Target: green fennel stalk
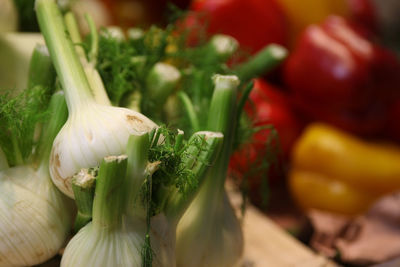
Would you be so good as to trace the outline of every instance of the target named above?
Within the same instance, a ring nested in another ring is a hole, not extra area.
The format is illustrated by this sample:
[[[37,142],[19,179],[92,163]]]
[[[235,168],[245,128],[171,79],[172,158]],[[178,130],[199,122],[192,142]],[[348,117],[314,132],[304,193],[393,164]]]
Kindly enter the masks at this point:
[[[109,156],[105,158],[100,165],[96,183],[95,196],[93,203],[93,218],[92,223],[94,228],[100,230],[106,229],[110,231],[113,229],[120,227],[122,222],[126,204],[125,187],[122,185],[125,183],[126,175],[127,158],[126,154],[121,156]]]
[[[64,24],[64,19],[54,0],[37,0],[35,5],[37,16],[41,31],[44,37],[52,59],[55,68],[65,93],[69,112],[72,113],[78,112],[81,107],[86,106],[90,102],[94,102],[93,97],[91,94],[89,83],[79,59],[79,58],[75,51],[75,48],[70,38],[67,37],[67,30]]]
[[[37,85],[40,85],[46,87],[50,87],[54,85],[56,74],[48,51],[46,46],[38,44],[34,49],[31,57],[29,70],[28,77],[28,88],[31,88]]]
[[[226,178],[229,160],[231,153],[235,130],[235,123],[237,104],[237,87],[239,84],[239,79],[235,76],[214,75],[214,79],[215,87],[208,115],[209,116],[207,130],[218,131],[224,134],[224,139],[221,151],[219,156],[215,163],[209,168],[196,196],[184,214],[177,227],[177,266],[188,267],[227,267],[232,266],[237,262],[241,255],[243,248],[243,238],[240,225],[230,204],[224,188],[224,183]],[[190,252],[196,250],[195,254]]]
[[[267,46],[260,51],[256,54],[249,58],[249,60],[239,65],[234,68],[233,73],[237,75],[242,82],[247,82],[252,78],[257,77],[263,74],[268,72],[283,62],[283,61],[287,56],[288,52],[283,46],[272,44]]]
[[[72,182],[72,187],[78,211],[75,220],[74,227],[74,231],[77,232],[89,222],[92,218],[93,203],[95,187],[95,183],[97,174],[97,170],[87,169],[83,169],[73,177]]]

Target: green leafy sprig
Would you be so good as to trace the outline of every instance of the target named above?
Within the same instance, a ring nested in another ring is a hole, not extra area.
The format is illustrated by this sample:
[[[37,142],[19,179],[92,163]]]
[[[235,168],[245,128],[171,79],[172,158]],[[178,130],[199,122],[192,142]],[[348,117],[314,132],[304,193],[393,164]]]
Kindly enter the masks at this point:
[[[50,97],[50,93],[48,89],[41,86],[37,86],[23,91],[15,97],[11,97],[11,94],[8,93],[0,95],[0,146],[5,153],[9,164],[12,166],[23,164],[31,160],[34,149],[38,141],[36,135],[37,131],[41,131],[39,125],[45,121],[48,117],[47,107]]]

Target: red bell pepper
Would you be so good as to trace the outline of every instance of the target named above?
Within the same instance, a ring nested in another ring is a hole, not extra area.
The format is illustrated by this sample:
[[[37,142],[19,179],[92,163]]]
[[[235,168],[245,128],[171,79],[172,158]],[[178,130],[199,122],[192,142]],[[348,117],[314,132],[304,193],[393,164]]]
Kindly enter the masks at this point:
[[[262,194],[262,185],[264,181],[272,184],[278,182],[284,175],[284,167],[287,162],[293,143],[300,134],[301,126],[291,108],[285,94],[278,89],[267,83],[261,79],[255,79],[253,89],[249,95],[249,99],[244,108],[245,113],[251,122],[253,127],[260,127],[260,129],[252,135],[248,143],[243,144],[232,156],[230,162],[231,175],[240,179],[247,178],[248,184],[250,191],[250,198],[257,204],[261,204]],[[275,130],[273,130],[268,126],[273,126]],[[277,132],[278,136],[274,136]]]
[[[326,19],[322,24],[309,26],[302,34],[293,52],[286,63],[284,73],[285,81],[291,91],[296,107],[311,119],[325,121],[355,133],[362,134],[375,134],[380,131],[385,124],[388,112],[388,107],[392,100],[398,97],[398,90],[400,74],[400,65],[394,54],[368,40],[363,29],[351,24],[341,17],[333,16]]]
[[[392,104],[389,110],[388,122],[384,132],[383,135],[398,143],[400,143],[400,125],[399,121],[400,115],[400,98],[399,98]]]
[[[207,30],[209,34],[221,33],[233,36],[242,46],[254,53],[258,51],[268,44],[275,43],[282,45],[286,45],[287,37],[287,24],[285,16],[279,4],[274,0],[194,0],[191,4],[190,9],[199,15],[189,15],[186,21],[186,26],[190,27],[197,23],[207,26]]]
[[[349,2],[350,9],[351,13],[351,19],[358,23],[362,24],[364,26],[373,32],[377,32],[378,30],[378,24],[376,11],[371,0],[348,0]]]

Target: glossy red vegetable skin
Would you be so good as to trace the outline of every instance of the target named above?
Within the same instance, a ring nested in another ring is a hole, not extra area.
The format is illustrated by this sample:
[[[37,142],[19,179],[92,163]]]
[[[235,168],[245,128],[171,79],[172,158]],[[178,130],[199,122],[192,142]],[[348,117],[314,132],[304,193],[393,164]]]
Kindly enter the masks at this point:
[[[293,143],[299,134],[300,125],[289,103],[287,96],[279,89],[261,79],[254,79],[254,86],[252,91],[249,96],[249,101],[244,108],[246,114],[252,121],[254,126],[257,127],[264,126],[272,124],[279,134],[280,146],[285,156],[289,154]],[[256,145],[263,147],[269,135],[270,130],[260,130],[253,135],[253,139],[256,141]]]
[[[319,25],[312,25],[303,32],[293,52],[286,63],[284,70],[285,81],[291,92],[297,108],[312,119],[325,121],[347,130],[360,134],[369,135],[378,133],[386,123],[389,104],[398,93],[397,89],[400,75],[398,62],[395,55],[367,39],[367,32],[362,28],[352,24],[340,17],[332,16]]]
[[[187,26],[192,26],[199,17],[204,25],[208,24],[207,32],[211,34],[220,33],[230,35],[237,39],[243,48],[250,50],[252,52],[256,52],[269,44],[274,43],[286,45],[287,39],[287,24],[285,15],[279,4],[274,0],[194,0],[191,4],[190,10],[198,12],[198,18],[190,15],[187,19]]]
[[[284,175],[284,169],[291,149],[294,142],[299,135],[301,130],[301,125],[291,108],[285,94],[273,86],[260,79],[255,79],[253,89],[245,106],[244,110],[246,115],[252,122],[254,127],[273,125],[279,136],[279,142],[271,134],[271,129],[263,129],[253,134],[248,143],[244,144],[232,155],[229,166],[232,175],[240,180],[245,176],[248,180],[250,192],[250,198],[259,203],[262,197],[261,186],[263,179],[267,178],[268,184],[273,184],[279,181]],[[268,153],[268,148],[273,154],[271,159]],[[271,143],[269,147],[266,144],[271,137]],[[271,164],[269,168],[265,167],[265,163]],[[281,151],[278,150],[280,145]]]
[[[398,98],[392,105],[390,108],[388,119],[388,124],[383,133],[384,137],[387,137],[396,142],[400,144],[400,125],[399,121],[400,117],[400,98]]]
[[[378,24],[376,10],[371,0],[348,0],[351,12],[351,19],[360,24],[364,26],[371,31],[374,32],[378,31]]]

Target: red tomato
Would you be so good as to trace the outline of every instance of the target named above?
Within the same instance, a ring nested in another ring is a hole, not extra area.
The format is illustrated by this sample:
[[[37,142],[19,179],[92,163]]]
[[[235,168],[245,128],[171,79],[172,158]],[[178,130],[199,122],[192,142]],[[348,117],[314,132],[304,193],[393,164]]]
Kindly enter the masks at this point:
[[[377,32],[378,28],[377,16],[376,11],[376,7],[372,4],[370,0],[349,0],[349,4],[351,12],[351,18],[356,22],[361,24],[370,30],[370,31]]]

